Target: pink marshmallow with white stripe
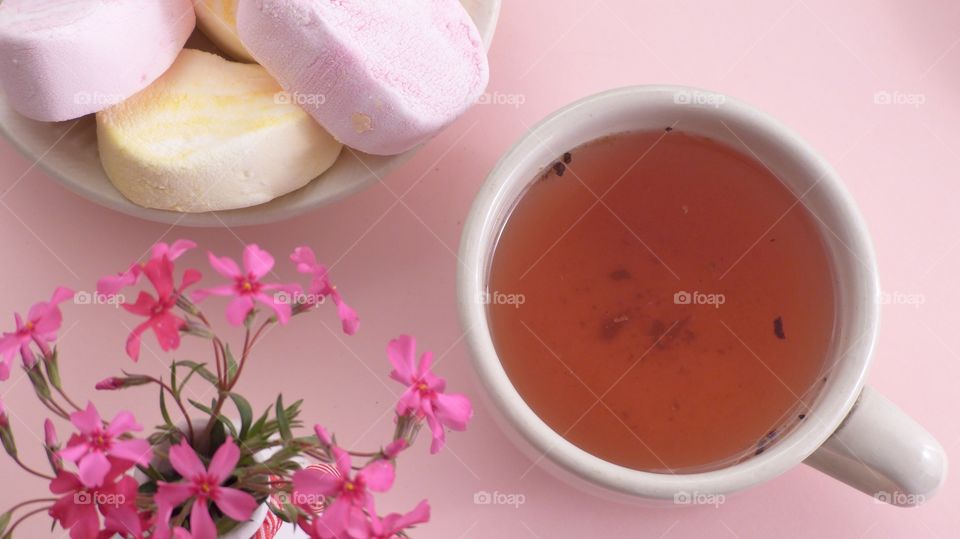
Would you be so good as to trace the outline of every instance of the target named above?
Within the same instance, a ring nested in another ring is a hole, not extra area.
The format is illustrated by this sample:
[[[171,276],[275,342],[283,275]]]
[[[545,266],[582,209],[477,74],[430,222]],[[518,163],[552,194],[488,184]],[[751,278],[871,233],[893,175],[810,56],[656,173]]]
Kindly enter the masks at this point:
[[[400,154],[431,138],[476,103],[485,89],[490,75],[485,48],[476,26],[458,0],[239,0],[237,17],[239,38],[258,62],[267,69],[299,104],[342,143],[367,153],[383,155]]]
[[[149,85],[167,70],[176,58],[195,26],[196,20],[192,0],[3,0],[0,4],[0,83],[9,105],[25,116],[40,121],[65,121],[100,111],[135,94]]]

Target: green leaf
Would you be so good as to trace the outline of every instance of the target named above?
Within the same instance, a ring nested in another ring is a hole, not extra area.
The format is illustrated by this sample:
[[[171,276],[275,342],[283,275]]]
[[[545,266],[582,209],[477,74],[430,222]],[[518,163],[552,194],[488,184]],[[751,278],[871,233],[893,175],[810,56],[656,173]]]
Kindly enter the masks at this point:
[[[245,398],[238,394],[234,393],[230,393],[229,395],[236,407],[240,416],[241,422],[241,429],[239,435],[239,440],[244,440],[249,432],[253,419],[253,413],[251,405]]]
[[[218,417],[211,432],[210,445],[211,456],[215,451],[215,449],[223,445],[226,439],[226,431],[225,426],[229,423],[224,419]],[[232,431],[232,424],[231,429]]]
[[[231,420],[223,415],[221,414],[217,416],[217,421],[227,428],[230,432],[232,438],[239,441],[239,434],[236,429]]]
[[[166,426],[170,427],[174,427],[173,423],[171,420],[165,401],[165,389],[162,387],[160,387],[160,410],[161,414]]]
[[[227,368],[227,379],[228,383],[231,383],[236,375],[238,370],[238,365],[230,348],[229,345],[226,345],[225,350],[225,357]]]
[[[12,517],[13,511],[9,511],[0,516],[0,534],[4,534],[6,531],[6,529],[10,522]]]
[[[295,522],[297,521],[292,521],[288,519],[283,510],[283,509],[276,506],[272,503],[268,501],[267,504],[268,508],[272,513],[278,517],[284,522],[290,523],[291,522]]]
[[[283,503],[283,509],[287,522],[297,522],[299,514],[297,508],[288,502]]]
[[[276,403],[276,413],[278,429],[282,439],[285,441],[290,441],[293,437],[290,427],[290,424],[282,400],[282,395],[278,395]]]
[[[268,407],[255,423],[251,427],[248,433],[249,437],[259,436],[263,431],[269,418],[270,408]]]
[[[176,390],[176,394],[179,399],[183,389],[189,380],[201,369],[205,369],[205,366],[202,364],[197,364],[193,366],[180,384],[180,387]]]
[[[61,381],[58,363],[58,353],[57,348],[54,348],[49,359],[43,362],[46,371],[47,377],[54,388],[61,388]]]
[[[234,426],[230,420],[222,414],[214,414],[212,407],[214,405],[207,406],[191,399],[187,399],[191,405],[208,415],[214,420],[230,431],[232,437],[238,438],[238,434]],[[216,444],[211,444],[215,447],[216,447]]]
[[[151,479],[157,481],[164,481],[166,478],[152,465],[147,466],[137,465],[138,470],[145,475]]]
[[[42,371],[39,365],[37,363],[32,367],[26,369],[29,378],[37,394],[41,399],[48,400],[52,397],[49,387]]]
[[[17,450],[12,431],[8,428],[0,429],[0,441],[8,455],[15,458],[17,457]]]
[[[213,410],[209,407],[189,398],[188,402],[193,406],[199,410],[210,416],[213,416]]]
[[[203,378],[216,387],[219,387],[219,381],[216,375],[207,369],[206,364],[194,362],[192,361],[182,360],[174,362],[174,365],[187,367],[191,369],[198,366],[197,373]]]

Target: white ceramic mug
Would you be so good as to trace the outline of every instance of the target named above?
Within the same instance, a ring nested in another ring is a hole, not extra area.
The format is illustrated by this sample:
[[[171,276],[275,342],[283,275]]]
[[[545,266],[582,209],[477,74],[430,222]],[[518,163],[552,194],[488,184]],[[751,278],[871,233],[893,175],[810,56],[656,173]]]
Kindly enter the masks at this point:
[[[889,401],[864,384],[878,330],[880,294],[875,258],[866,226],[837,174],[813,149],[783,125],[753,107],[719,94],[686,87],[645,86],[619,89],[589,97],[565,107],[536,126],[503,157],[480,190],[465,225],[461,247],[457,297],[475,368],[497,415],[510,425],[506,431],[520,434],[521,444],[534,459],[580,484],[598,487],[601,492],[626,494],[630,497],[675,499],[679,496],[724,494],[764,482],[804,462],[882,501],[902,506],[919,505],[936,491],[946,477],[947,461],[943,448],[929,433]],[[504,222],[528,186],[565,151],[607,135],[639,130],[662,130],[668,127],[708,137],[752,154],[788,186],[816,218],[832,262],[837,298],[837,327],[826,382],[806,417],[763,453],[715,471],[681,474],[652,473],[630,469],[601,459],[568,442],[537,416],[511,383],[495,351],[483,301],[493,252]]]

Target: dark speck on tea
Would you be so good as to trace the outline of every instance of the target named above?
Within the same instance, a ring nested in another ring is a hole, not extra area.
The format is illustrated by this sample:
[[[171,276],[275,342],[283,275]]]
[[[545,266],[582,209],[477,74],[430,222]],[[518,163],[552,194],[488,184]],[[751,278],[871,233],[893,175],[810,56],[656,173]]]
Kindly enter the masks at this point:
[[[786,338],[784,330],[783,322],[782,317],[777,317],[774,321],[774,333],[777,338],[782,340]]]

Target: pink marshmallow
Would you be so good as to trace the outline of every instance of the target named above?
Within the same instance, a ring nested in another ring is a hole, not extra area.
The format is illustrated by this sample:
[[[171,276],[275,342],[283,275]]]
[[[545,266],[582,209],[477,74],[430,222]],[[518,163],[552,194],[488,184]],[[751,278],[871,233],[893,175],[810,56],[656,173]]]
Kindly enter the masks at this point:
[[[41,121],[64,121],[100,111],[135,94],[149,85],[167,70],[176,58],[196,24],[192,0],[3,0],[0,4],[0,83],[10,105],[24,116]]]
[[[271,73],[301,106],[342,143],[370,154],[388,155],[401,153],[429,139],[473,105],[483,93],[490,76],[484,44],[472,20],[458,0],[239,0],[237,17],[239,37],[257,61]]]

